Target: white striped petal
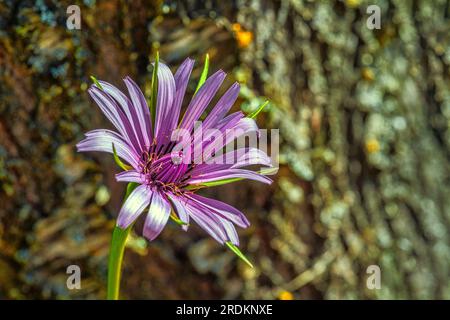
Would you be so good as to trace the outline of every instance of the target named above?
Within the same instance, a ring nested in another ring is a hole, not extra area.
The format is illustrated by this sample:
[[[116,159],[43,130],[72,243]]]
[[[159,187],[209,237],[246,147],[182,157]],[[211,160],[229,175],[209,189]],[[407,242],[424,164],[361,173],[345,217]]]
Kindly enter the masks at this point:
[[[171,207],[169,203],[163,197],[158,191],[154,191],[153,193],[149,211],[146,218],[143,231],[143,235],[150,241],[155,239],[160,233],[166,224],[170,215]]]
[[[147,185],[141,185],[134,189],[131,193],[126,200],[121,209],[117,221],[117,226],[124,229],[130,226],[130,224],[134,222],[149,204],[152,192]]]

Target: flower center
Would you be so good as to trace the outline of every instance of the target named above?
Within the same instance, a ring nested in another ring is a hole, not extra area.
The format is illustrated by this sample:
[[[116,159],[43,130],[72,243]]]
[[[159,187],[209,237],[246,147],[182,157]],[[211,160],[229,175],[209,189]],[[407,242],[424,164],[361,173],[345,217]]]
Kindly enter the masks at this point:
[[[148,185],[167,187],[171,186],[175,188],[179,184],[181,179],[188,169],[188,164],[183,162],[183,153],[181,152],[173,152],[160,156],[155,153],[145,153],[142,155],[141,166],[142,174],[144,174]]]

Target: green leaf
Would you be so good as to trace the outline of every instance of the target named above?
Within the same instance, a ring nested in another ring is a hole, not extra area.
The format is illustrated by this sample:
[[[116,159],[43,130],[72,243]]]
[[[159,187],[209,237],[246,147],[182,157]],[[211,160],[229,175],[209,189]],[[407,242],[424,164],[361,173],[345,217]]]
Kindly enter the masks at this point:
[[[157,75],[158,73],[159,57],[159,53],[157,50],[156,54],[154,66],[152,74],[152,85],[151,89],[150,108],[150,112],[152,120],[153,127],[154,129],[156,114],[157,95],[158,85],[158,79]]]
[[[95,77],[91,75],[90,78],[93,82],[99,89],[103,90],[103,88],[96,78]]]
[[[233,244],[229,241],[228,241],[226,242],[225,242],[228,247],[241,259],[248,265],[252,268],[253,268],[253,266],[252,264],[239,249],[238,247]]]
[[[121,161],[121,160],[118,156],[113,142],[112,145],[114,159],[117,165],[121,168],[126,171],[132,169],[132,167],[128,165],[127,165]]]
[[[200,88],[204,83],[206,80],[208,72],[209,66],[209,54],[206,54],[204,65],[199,81],[196,89],[194,95],[195,95]]]
[[[254,111],[248,115],[246,116],[249,118],[255,119],[262,110],[266,107],[269,102],[267,99],[263,104]]]
[[[124,197],[124,202],[132,192],[138,185],[139,187],[139,184],[135,182],[131,182],[129,183],[128,183],[125,196]]]

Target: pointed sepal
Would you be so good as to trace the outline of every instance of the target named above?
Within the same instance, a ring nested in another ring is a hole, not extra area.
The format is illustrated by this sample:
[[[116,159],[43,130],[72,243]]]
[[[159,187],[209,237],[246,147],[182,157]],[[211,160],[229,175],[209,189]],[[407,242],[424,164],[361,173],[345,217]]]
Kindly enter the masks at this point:
[[[150,111],[152,123],[154,126],[156,115],[157,96],[158,84],[158,76],[157,78],[158,73],[159,57],[159,53],[157,50],[156,54],[153,71],[152,74],[151,95],[150,102]]]
[[[217,181],[203,182],[201,184],[202,186],[207,187],[219,186],[222,185],[239,181],[244,180],[244,178],[225,178],[227,179],[215,180]]]
[[[255,119],[262,110],[268,105],[269,101],[270,100],[266,100],[264,103],[259,106],[256,110],[252,112],[248,115],[247,116],[248,118]]]
[[[205,59],[204,66],[198,83],[194,94],[198,93],[197,92],[200,88],[205,82],[207,78],[209,66],[209,54],[206,54]]]
[[[90,78],[95,85],[100,89],[103,90],[103,88],[96,78],[95,77],[91,75]]]
[[[181,226],[189,226],[189,223],[187,223],[178,218],[172,211],[170,215],[171,220],[175,222],[177,224]]]
[[[134,190],[138,185],[139,187],[139,184],[135,182],[131,182],[127,184],[127,186],[126,193],[124,197],[124,202],[128,197]]]
[[[234,253],[249,266],[252,268],[253,268],[253,266],[252,264],[245,256],[240,250],[239,248],[229,241],[225,242],[225,243],[233,252]]]
[[[126,171],[132,169],[132,167],[128,165],[127,165],[121,161],[121,160],[118,156],[113,142],[112,147],[114,159],[117,165],[121,168]]]

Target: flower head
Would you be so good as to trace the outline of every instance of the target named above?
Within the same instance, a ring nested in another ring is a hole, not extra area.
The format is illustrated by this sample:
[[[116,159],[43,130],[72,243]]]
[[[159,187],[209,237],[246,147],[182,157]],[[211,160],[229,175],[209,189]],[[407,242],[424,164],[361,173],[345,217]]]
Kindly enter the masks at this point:
[[[125,201],[120,211],[117,221],[117,226],[123,229],[127,228],[148,208],[143,233],[147,239],[152,240],[158,236],[170,217],[181,224],[183,229],[187,230],[191,219],[219,242],[239,245],[239,240],[234,225],[245,228],[249,226],[249,222],[242,212],[225,203],[198,195],[197,190],[203,187],[243,179],[249,179],[271,184],[271,180],[262,174],[245,168],[250,165],[272,165],[269,158],[261,149],[250,147],[243,147],[222,153],[223,149],[237,138],[250,133],[258,133],[259,130],[254,120],[239,112],[227,114],[238,97],[240,87],[236,82],[225,92],[202,122],[202,134],[197,134],[194,127],[212,101],[225,78],[226,74],[221,69],[204,81],[190,102],[184,114],[180,119],[183,101],[194,61],[188,58],[183,62],[174,76],[167,66],[161,63],[157,64],[157,90],[154,115],[151,111],[142,92],[133,80],[128,77],[124,79],[128,92],[128,96],[109,83],[101,81],[90,87],[89,93],[105,115],[111,122],[117,131],[102,129],[88,132],[85,139],[77,144],[78,151],[97,151],[113,153],[125,170],[115,176],[118,181],[137,184]],[[175,138],[181,132],[188,136],[179,144]],[[200,150],[200,156],[196,155],[196,151]]]

